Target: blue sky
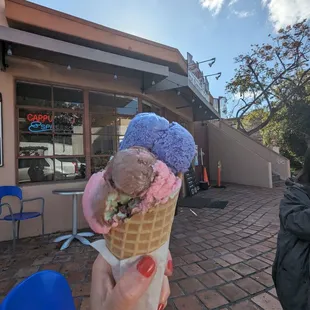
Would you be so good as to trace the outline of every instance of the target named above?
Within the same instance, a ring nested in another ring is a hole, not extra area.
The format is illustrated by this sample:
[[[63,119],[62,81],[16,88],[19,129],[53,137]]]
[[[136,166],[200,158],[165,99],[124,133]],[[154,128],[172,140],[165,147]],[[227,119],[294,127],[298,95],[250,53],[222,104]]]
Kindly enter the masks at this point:
[[[90,0],[86,1],[68,0],[32,0],[31,2],[37,3],[72,15],[145,38],[178,48],[185,57],[187,52],[191,53],[196,61],[200,61],[215,57],[218,59],[211,69],[207,64],[200,65],[206,75],[222,71],[222,76],[219,80],[209,77],[211,94],[215,97],[225,95],[225,84],[233,77],[234,69],[234,57],[249,50],[251,44],[265,42],[268,38],[268,34],[274,31],[278,28],[305,18],[310,18],[310,0]]]

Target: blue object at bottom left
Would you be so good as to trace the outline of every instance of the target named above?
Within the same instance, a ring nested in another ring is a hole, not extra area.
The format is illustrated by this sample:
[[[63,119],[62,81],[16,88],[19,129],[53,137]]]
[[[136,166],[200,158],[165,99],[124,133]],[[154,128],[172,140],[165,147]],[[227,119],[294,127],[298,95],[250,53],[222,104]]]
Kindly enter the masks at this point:
[[[0,310],[75,310],[74,302],[69,285],[63,275],[54,271],[45,270],[34,274],[23,281],[11,290],[5,298],[0,306]]]

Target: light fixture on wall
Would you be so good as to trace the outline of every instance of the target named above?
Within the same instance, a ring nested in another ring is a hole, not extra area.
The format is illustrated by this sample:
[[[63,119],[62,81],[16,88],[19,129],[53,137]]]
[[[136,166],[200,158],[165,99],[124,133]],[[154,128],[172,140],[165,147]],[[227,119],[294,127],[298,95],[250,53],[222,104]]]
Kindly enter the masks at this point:
[[[117,74],[114,74],[114,80],[117,80],[118,78]]]
[[[178,90],[177,93],[178,96],[182,95],[181,94],[180,90]]]
[[[203,113],[207,114],[209,112],[206,111]]]
[[[11,45],[9,45],[7,50],[7,54],[8,56],[12,56],[13,54]]]
[[[156,84],[154,80],[153,79],[152,84],[154,86]]]
[[[67,68],[67,70],[71,71],[70,70],[72,69],[70,65],[68,65]]]
[[[203,108],[202,107],[202,105],[199,105],[199,109]]]
[[[208,62],[210,67],[212,67],[215,62],[216,62],[216,58],[215,57],[207,60],[206,60],[198,62],[198,64],[200,64]]]
[[[210,76],[216,76],[217,81],[221,76],[223,74],[221,72],[217,72],[219,73],[211,74],[204,76],[206,78]]]
[[[192,103],[195,103],[195,98],[193,96],[192,101]]]

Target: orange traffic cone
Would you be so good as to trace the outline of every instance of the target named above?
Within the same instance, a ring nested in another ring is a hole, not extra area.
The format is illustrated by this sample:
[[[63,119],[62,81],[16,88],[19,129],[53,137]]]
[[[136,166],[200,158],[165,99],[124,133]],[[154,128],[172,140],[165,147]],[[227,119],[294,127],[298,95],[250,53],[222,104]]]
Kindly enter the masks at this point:
[[[219,160],[218,164],[217,175],[217,186],[220,187],[221,185],[221,163]]]
[[[216,188],[226,188],[226,186],[221,185],[221,161],[218,161],[217,174],[217,185],[213,187]]]
[[[210,185],[208,176],[206,167],[203,167],[203,181],[209,185]]]

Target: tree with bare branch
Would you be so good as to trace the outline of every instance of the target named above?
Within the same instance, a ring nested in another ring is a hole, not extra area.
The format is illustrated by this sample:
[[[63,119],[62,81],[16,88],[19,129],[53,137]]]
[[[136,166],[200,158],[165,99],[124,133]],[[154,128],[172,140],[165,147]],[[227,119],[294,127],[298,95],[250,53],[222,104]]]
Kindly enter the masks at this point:
[[[234,96],[240,98],[237,105],[236,120],[237,118],[238,128],[249,135],[253,134],[264,128],[280,111],[292,102],[303,100],[304,88],[310,81],[310,27],[306,20],[296,24],[279,30],[276,35],[269,35],[270,39],[270,43],[252,45],[250,53],[236,57],[234,62],[238,65],[233,78],[226,86],[226,90]],[[264,118],[252,128],[245,128],[243,121],[244,117],[251,112],[261,108],[267,113],[267,117]]]

